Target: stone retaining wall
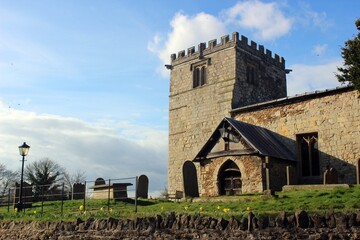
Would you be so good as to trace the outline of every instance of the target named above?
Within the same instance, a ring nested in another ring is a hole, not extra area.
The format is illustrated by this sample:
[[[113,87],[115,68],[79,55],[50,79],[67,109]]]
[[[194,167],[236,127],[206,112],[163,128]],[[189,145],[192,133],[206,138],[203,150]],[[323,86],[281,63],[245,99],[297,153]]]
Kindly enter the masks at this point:
[[[251,212],[241,220],[231,216],[230,220],[199,215],[194,216],[186,215],[176,215],[172,213],[164,217],[159,215],[152,217],[137,218],[133,220],[122,220],[111,218],[103,220],[97,220],[91,217],[85,221],[79,219],[74,222],[40,222],[36,221],[6,222],[4,221],[0,222],[0,239],[112,239],[191,239],[195,238],[202,239],[360,239],[360,212],[351,214],[329,213],[323,216],[316,214],[310,215],[303,211],[299,211],[290,215],[283,212],[276,217],[266,216],[256,216]]]

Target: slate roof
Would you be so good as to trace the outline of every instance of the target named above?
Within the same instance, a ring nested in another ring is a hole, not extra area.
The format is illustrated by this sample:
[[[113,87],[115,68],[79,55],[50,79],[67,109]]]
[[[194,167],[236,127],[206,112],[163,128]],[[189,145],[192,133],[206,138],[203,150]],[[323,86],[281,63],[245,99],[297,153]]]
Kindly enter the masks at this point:
[[[282,159],[287,160],[296,161],[294,153],[284,144],[279,140],[281,136],[265,128],[232,119],[233,118],[224,118],[215,130],[212,135],[197,155],[193,161],[200,161],[205,158],[221,137],[219,129],[225,124],[231,125],[236,132],[259,154],[264,156],[268,156]]]
[[[311,99],[319,98],[330,95],[339,94],[346,92],[355,90],[354,86],[352,85],[347,85],[345,86],[341,86],[334,88],[331,89],[319,90],[311,92],[306,92],[301,94],[297,94],[293,96],[289,96],[282,98],[254,104],[236,108],[231,110],[231,114],[237,114],[239,113],[262,109],[269,108],[276,106],[280,106],[290,104],[292,103],[305,101]]]

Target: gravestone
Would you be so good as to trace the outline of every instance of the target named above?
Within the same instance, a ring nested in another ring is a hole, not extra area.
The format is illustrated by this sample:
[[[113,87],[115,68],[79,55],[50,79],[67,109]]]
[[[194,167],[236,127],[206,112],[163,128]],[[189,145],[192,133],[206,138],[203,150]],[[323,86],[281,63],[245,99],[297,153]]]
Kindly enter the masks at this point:
[[[184,193],[186,197],[199,197],[198,184],[196,168],[193,162],[189,161],[186,161],[183,166],[183,171],[184,189]]]
[[[102,178],[97,178],[95,181],[95,186],[100,185],[105,185],[106,184],[104,179]]]
[[[338,184],[338,176],[337,172],[335,168],[329,168],[331,169],[326,169],[325,173],[324,174],[324,184]]]
[[[296,183],[296,169],[292,166],[286,166],[286,173],[287,181],[287,185],[295,185]]]
[[[72,198],[73,200],[84,199],[85,197],[85,184],[81,183],[74,183],[73,185],[73,189]]]
[[[27,183],[28,182],[23,181],[22,192],[22,203],[23,203],[22,207],[23,209],[32,207],[33,197],[32,185]],[[15,187],[16,187],[15,191],[14,202],[14,207],[17,207],[18,202],[19,204],[20,194],[20,185],[19,183],[15,183]]]
[[[141,198],[148,198],[148,189],[149,181],[147,176],[145,175],[141,175],[140,177],[139,175],[138,181],[137,196]]]

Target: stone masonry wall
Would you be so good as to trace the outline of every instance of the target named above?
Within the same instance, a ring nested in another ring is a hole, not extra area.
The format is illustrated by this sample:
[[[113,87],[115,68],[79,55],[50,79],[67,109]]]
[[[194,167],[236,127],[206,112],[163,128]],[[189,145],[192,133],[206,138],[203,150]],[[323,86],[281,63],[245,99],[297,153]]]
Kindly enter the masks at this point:
[[[316,97],[306,100],[290,102],[283,102],[280,104],[263,108],[260,105],[255,108],[245,108],[232,111],[234,119],[241,121],[264,127],[277,133],[283,136],[284,143],[288,145],[293,152],[297,153],[296,140],[296,134],[311,133],[318,132],[318,148],[320,152],[320,165],[321,173],[323,173],[327,165],[334,168],[338,171],[339,183],[356,183],[355,167],[360,155],[360,99],[356,90],[351,91],[339,91],[320,97]]]
[[[269,167],[270,173],[270,189],[274,191],[281,191],[283,186],[287,184],[286,173],[286,167],[289,166],[294,166],[295,163],[278,159],[276,159],[270,158],[270,169]],[[266,184],[265,187],[266,189]]]
[[[211,64],[207,69],[207,83],[200,87],[192,89],[192,73],[190,70],[190,64],[199,60],[196,58],[189,62],[174,66],[171,75],[171,84],[169,118],[169,150],[168,173],[168,188],[169,192],[175,192],[175,190],[183,190],[182,165],[187,160],[192,160],[211,134],[214,129],[224,116],[230,116],[232,93],[233,87],[235,80],[235,56],[233,48],[228,48],[205,57],[211,58]]]
[[[44,222],[32,221],[8,222],[0,221],[0,240],[17,239],[77,239],[82,240],[109,239],[347,239],[351,240],[360,239],[360,213],[354,213],[345,214],[337,213],[328,213],[324,215],[313,214],[309,214],[304,211],[296,211],[295,214],[288,214],[284,211],[277,216],[257,216],[250,212],[241,219],[235,217],[231,217],[227,220],[222,218],[217,218],[199,215],[185,215],[172,213],[166,216],[147,217],[132,219],[117,219],[113,218],[103,219],[98,219],[90,218],[84,221],[80,219],[73,222]]]
[[[232,109],[239,107],[280,98],[287,96],[286,83],[286,76],[284,64],[269,64],[266,58],[264,59],[260,58],[251,51],[241,48],[237,48],[236,55],[236,83],[234,87],[234,93],[232,105]],[[249,66],[253,67],[255,72],[255,80],[252,84],[247,81],[247,67]],[[256,43],[252,42],[252,48],[256,48]],[[268,49],[268,52],[272,53]]]
[[[204,165],[200,167],[200,172],[201,176],[200,178],[201,192],[201,196],[219,196],[218,175],[221,167],[227,160],[231,160],[235,162],[239,168],[241,173],[242,187],[242,193],[248,193],[261,192],[264,190],[263,179],[262,164],[263,160],[259,157],[255,156],[239,156],[235,157],[221,157],[213,159]]]

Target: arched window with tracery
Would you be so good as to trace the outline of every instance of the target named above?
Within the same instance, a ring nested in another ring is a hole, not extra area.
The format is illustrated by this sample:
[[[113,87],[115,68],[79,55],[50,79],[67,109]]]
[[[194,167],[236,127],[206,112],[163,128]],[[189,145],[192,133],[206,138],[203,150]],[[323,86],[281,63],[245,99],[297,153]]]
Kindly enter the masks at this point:
[[[316,133],[307,133],[309,134],[305,134],[297,135],[297,140],[299,152],[299,157],[301,165],[301,170],[302,176],[306,177],[309,176],[320,176],[320,163],[318,145],[318,134]]]

